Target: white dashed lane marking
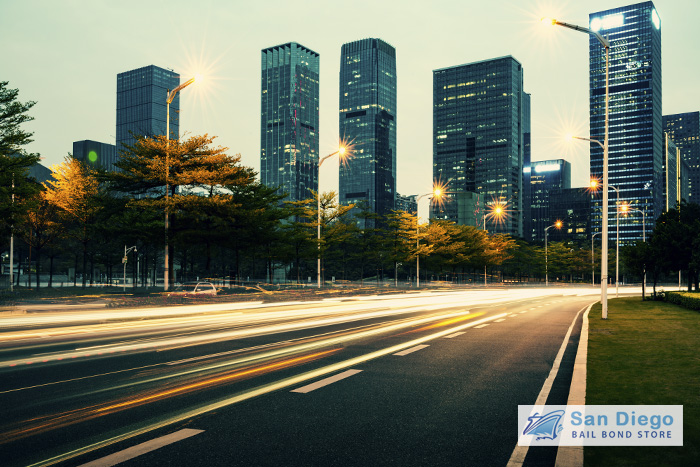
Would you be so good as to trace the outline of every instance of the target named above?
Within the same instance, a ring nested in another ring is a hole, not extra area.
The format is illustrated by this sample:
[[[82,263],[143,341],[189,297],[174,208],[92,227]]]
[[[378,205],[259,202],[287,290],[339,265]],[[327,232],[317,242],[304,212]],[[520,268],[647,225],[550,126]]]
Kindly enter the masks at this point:
[[[480,325],[473,327],[476,329],[482,328],[487,326],[491,323],[487,323],[485,324]]]
[[[501,318],[501,319],[496,320],[493,322],[500,322],[505,321],[505,318]]]
[[[404,356],[419,350],[429,347],[429,345],[417,345],[417,346],[410,348],[394,354],[392,355],[399,356]]]
[[[351,376],[361,372],[362,370],[351,369],[346,371],[310,384],[293,390],[290,392],[301,393],[307,393],[322,387],[329,385],[333,383]]]
[[[452,338],[457,337],[461,335],[465,334],[465,332],[459,332],[446,336],[444,337],[446,338]]]

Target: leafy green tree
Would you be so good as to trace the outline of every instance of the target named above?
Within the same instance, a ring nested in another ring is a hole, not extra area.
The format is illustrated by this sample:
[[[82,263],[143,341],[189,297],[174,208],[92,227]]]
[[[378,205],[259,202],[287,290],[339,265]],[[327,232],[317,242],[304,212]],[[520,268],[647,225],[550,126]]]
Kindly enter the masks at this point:
[[[38,192],[40,187],[28,174],[28,169],[39,161],[39,154],[27,154],[23,148],[32,141],[32,133],[22,130],[23,124],[34,119],[26,113],[36,104],[32,101],[22,103],[17,100],[19,91],[15,89],[8,89],[8,81],[0,81],[0,234],[3,238],[9,236],[12,225],[19,223],[24,212],[18,201],[22,199],[28,199]]]
[[[45,189],[32,197],[23,201],[21,205],[26,214],[20,233],[27,244],[31,246],[36,255],[36,280],[37,288],[40,288],[41,255],[43,249],[56,241],[62,231],[62,227],[59,218],[59,212],[57,206],[49,202]]]

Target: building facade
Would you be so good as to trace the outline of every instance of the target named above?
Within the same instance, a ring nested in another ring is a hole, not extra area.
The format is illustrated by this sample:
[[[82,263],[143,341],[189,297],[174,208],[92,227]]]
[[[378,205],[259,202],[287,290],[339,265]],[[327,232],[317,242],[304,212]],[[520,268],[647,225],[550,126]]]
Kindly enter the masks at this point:
[[[100,168],[109,171],[117,170],[114,164],[117,162],[117,147],[114,145],[90,140],[74,141],[72,154],[74,158],[83,162],[94,168]]]
[[[571,163],[562,159],[532,162],[529,167],[523,167],[524,181],[529,184],[529,189],[523,189],[529,195],[524,201],[528,208],[524,210],[529,214],[529,218],[524,222],[528,229],[522,237],[526,240],[531,241],[544,242],[544,230],[558,219],[550,213],[551,201],[551,194],[556,190],[571,189]]]
[[[668,211],[677,207],[681,200],[680,197],[680,151],[669,134],[664,132],[664,149],[663,172],[663,183],[664,205],[663,210]]]
[[[342,139],[353,145],[352,156],[339,169],[339,195],[341,204],[354,203],[362,208],[381,215],[387,215],[396,205],[396,140],[397,118],[396,55],[395,48],[380,39],[370,38],[344,44],[341,49],[339,100],[339,134]]]
[[[561,229],[550,229],[548,232],[549,239],[553,241],[573,241],[581,244],[590,240],[591,230],[592,194],[590,190],[586,187],[580,187],[576,188],[564,188],[552,190],[549,194],[549,204],[550,226],[559,219],[563,224]]]
[[[319,54],[295,42],[291,42],[261,50],[261,135],[260,174],[262,183],[271,187],[277,187],[281,193],[286,193],[288,201],[297,201],[313,197],[313,192],[318,192],[319,132],[319,82],[320,58]]]
[[[168,93],[180,84],[180,76],[174,71],[152,65],[117,74],[117,108],[116,131],[116,145],[117,155],[124,149],[123,144],[130,145],[134,142],[133,136],[145,136],[166,135],[166,101]],[[174,98],[170,106],[170,138],[179,139],[179,95]]]
[[[507,205],[508,215],[500,219],[488,218],[486,227],[489,232],[504,233],[522,237],[522,192],[524,152],[524,131],[529,118],[527,101],[523,89],[523,69],[521,64],[511,56],[502,57],[433,71],[433,178],[447,185],[447,202],[433,207],[433,217],[459,222],[457,193],[466,192],[478,193],[480,201],[476,217],[481,219],[490,206],[498,203]]]
[[[609,184],[619,190],[620,200],[645,213],[649,226],[653,228],[653,220],[660,215],[664,205],[663,186],[663,131],[662,127],[661,22],[653,3],[650,1],[589,14],[589,28],[610,40],[609,103],[610,120],[609,129]],[[605,115],[605,49],[592,34],[589,39],[590,73],[590,137],[603,143]],[[603,178],[603,150],[597,143],[590,143],[590,177]],[[620,229],[620,243],[631,243],[642,238],[642,226],[632,222]],[[615,238],[614,220],[616,193],[610,187],[608,211],[609,238]],[[594,207],[594,231],[600,231],[602,224],[602,205],[599,200]]]
[[[682,162],[686,163],[689,170],[687,174],[690,184],[686,187],[682,187],[682,192],[689,191],[688,196],[685,200],[700,204],[700,112],[695,112],[683,113],[663,116],[663,123],[664,131],[669,134],[671,138],[680,151]]]
[[[412,214],[417,214],[418,209],[417,202],[417,195],[407,195],[405,196],[398,193],[396,195],[395,210],[405,211]]]

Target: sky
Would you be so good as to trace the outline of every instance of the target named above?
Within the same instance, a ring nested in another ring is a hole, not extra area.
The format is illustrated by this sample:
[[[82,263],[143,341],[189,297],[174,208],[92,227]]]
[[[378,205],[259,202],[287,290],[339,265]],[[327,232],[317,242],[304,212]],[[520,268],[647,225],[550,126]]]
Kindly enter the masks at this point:
[[[524,90],[532,95],[532,161],[562,158],[572,163],[572,186],[586,186],[589,172],[589,145],[565,140],[565,134],[588,136],[588,36],[565,28],[543,26],[539,18],[549,17],[586,27],[589,13],[635,3],[630,1],[596,0],[430,0],[324,0],[266,1],[216,0],[182,1],[178,0],[0,0],[0,79],[20,91],[18,100],[38,102],[29,114],[36,119],[24,128],[34,133],[34,142],[25,148],[42,156],[44,166],[59,164],[72,149],[72,142],[87,139],[114,144],[116,131],[116,74],[152,64],[179,72],[183,82],[198,73],[204,76],[202,83],[188,87],[180,95],[180,133],[216,135],[215,143],[240,156],[243,164],[259,171],[260,137],[260,64],[262,48],[295,41],[320,54],[320,156],[334,152],[338,144],[338,94],[341,44],[368,37],[380,38],[394,46],[397,54],[397,191],[404,195],[429,193],[432,188],[432,70],[510,55],[524,66]],[[698,59],[700,2],[696,0],[655,0],[662,30],[663,114],[700,111],[700,63]],[[321,168],[321,191],[338,190],[338,160],[328,159]]]

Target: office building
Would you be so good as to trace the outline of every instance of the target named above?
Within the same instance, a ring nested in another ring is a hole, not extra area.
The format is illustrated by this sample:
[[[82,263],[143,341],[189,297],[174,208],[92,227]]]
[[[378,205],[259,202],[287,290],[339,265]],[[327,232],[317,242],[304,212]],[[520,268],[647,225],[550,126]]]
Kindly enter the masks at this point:
[[[458,193],[467,192],[478,193],[480,200],[479,212],[475,215],[480,219],[495,203],[506,204],[508,215],[500,219],[488,218],[486,227],[489,232],[504,233],[522,237],[522,194],[524,151],[524,130],[529,120],[527,98],[523,90],[523,69],[521,64],[511,56],[502,57],[433,71],[433,178],[449,185],[446,203],[433,207],[433,217],[458,222]]]
[[[675,144],[668,133],[664,132],[664,148],[663,171],[663,185],[664,205],[663,210],[668,211],[671,209],[675,209],[680,202],[680,151]]]
[[[117,149],[115,145],[90,140],[74,141],[72,154],[74,158],[81,161],[94,168],[100,168],[109,171],[117,170],[114,164],[117,162]]]
[[[417,205],[417,195],[409,195],[405,196],[398,193],[397,192],[396,197],[395,210],[405,211],[412,214],[416,214],[418,206]]]
[[[158,135],[166,135],[166,101],[168,93],[180,84],[180,76],[174,71],[151,65],[117,74],[117,104],[116,147],[117,155],[124,149],[123,144],[132,145],[134,141],[133,136],[143,136],[152,137]],[[170,138],[179,139],[179,95],[177,95],[170,105]]]
[[[319,70],[320,58],[319,54],[295,42],[291,42],[261,50],[261,134],[260,173],[262,183],[268,186],[278,188],[280,193],[287,193],[287,201],[299,201],[313,197],[313,192],[318,192],[319,132]]]
[[[528,192],[529,196],[524,200],[524,204],[528,207],[525,212],[529,213],[529,217],[525,223],[528,229],[523,236],[527,241],[544,242],[544,229],[553,224],[558,219],[550,213],[550,203],[551,193],[556,190],[571,189],[571,163],[562,159],[551,160],[532,162],[529,167],[523,167],[523,178],[529,186]]]
[[[680,151],[682,162],[687,164],[689,171],[687,175],[689,180],[689,186],[682,186],[681,192],[689,191],[687,198],[683,198],[688,201],[700,204],[700,112],[696,112],[682,113],[663,116],[663,123],[664,131],[669,134],[671,138]]]
[[[339,135],[354,145],[353,156],[339,170],[339,195],[341,204],[354,203],[363,209],[385,216],[395,207],[396,189],[396,142],[397,120],[396,55],[395,48],[380,39],[370,38],[344,44],[341,49],[339,100]]]
[[[562,221],[562,229],[553,228],[548,231],[548,238],[552,241],[561,241],[574,242],[585,245],[584,242],[590,241],[591,229],[592,193],[588,187],[580,188],[561,188],[550,191],[549,196],[549,226],[558,220]]]
[[[663,159],[661,37],[661,21],[652,1],[591,13],[589,28],[610,40],[609,104],[610,110],[609,139],[609,184],[619,190],[621,201],[645,212],[650,229],[663,208]],[[589,39],[590,67],[590,137],[603,143],[605,115],[605,49],[592,34]],[[603,179],[603,150],[597,143],[590,143],[590,172],[592,177]],[[620,229],[620,243],[631,243],[642,238],[641,225],[629,224]],[[616,197],[615,189],[609,188],[608,214],[609,238],[615,238],[614,222]],[[594,231],[600,231],[602,224],[602,204],[596,201],[594,212]]]

